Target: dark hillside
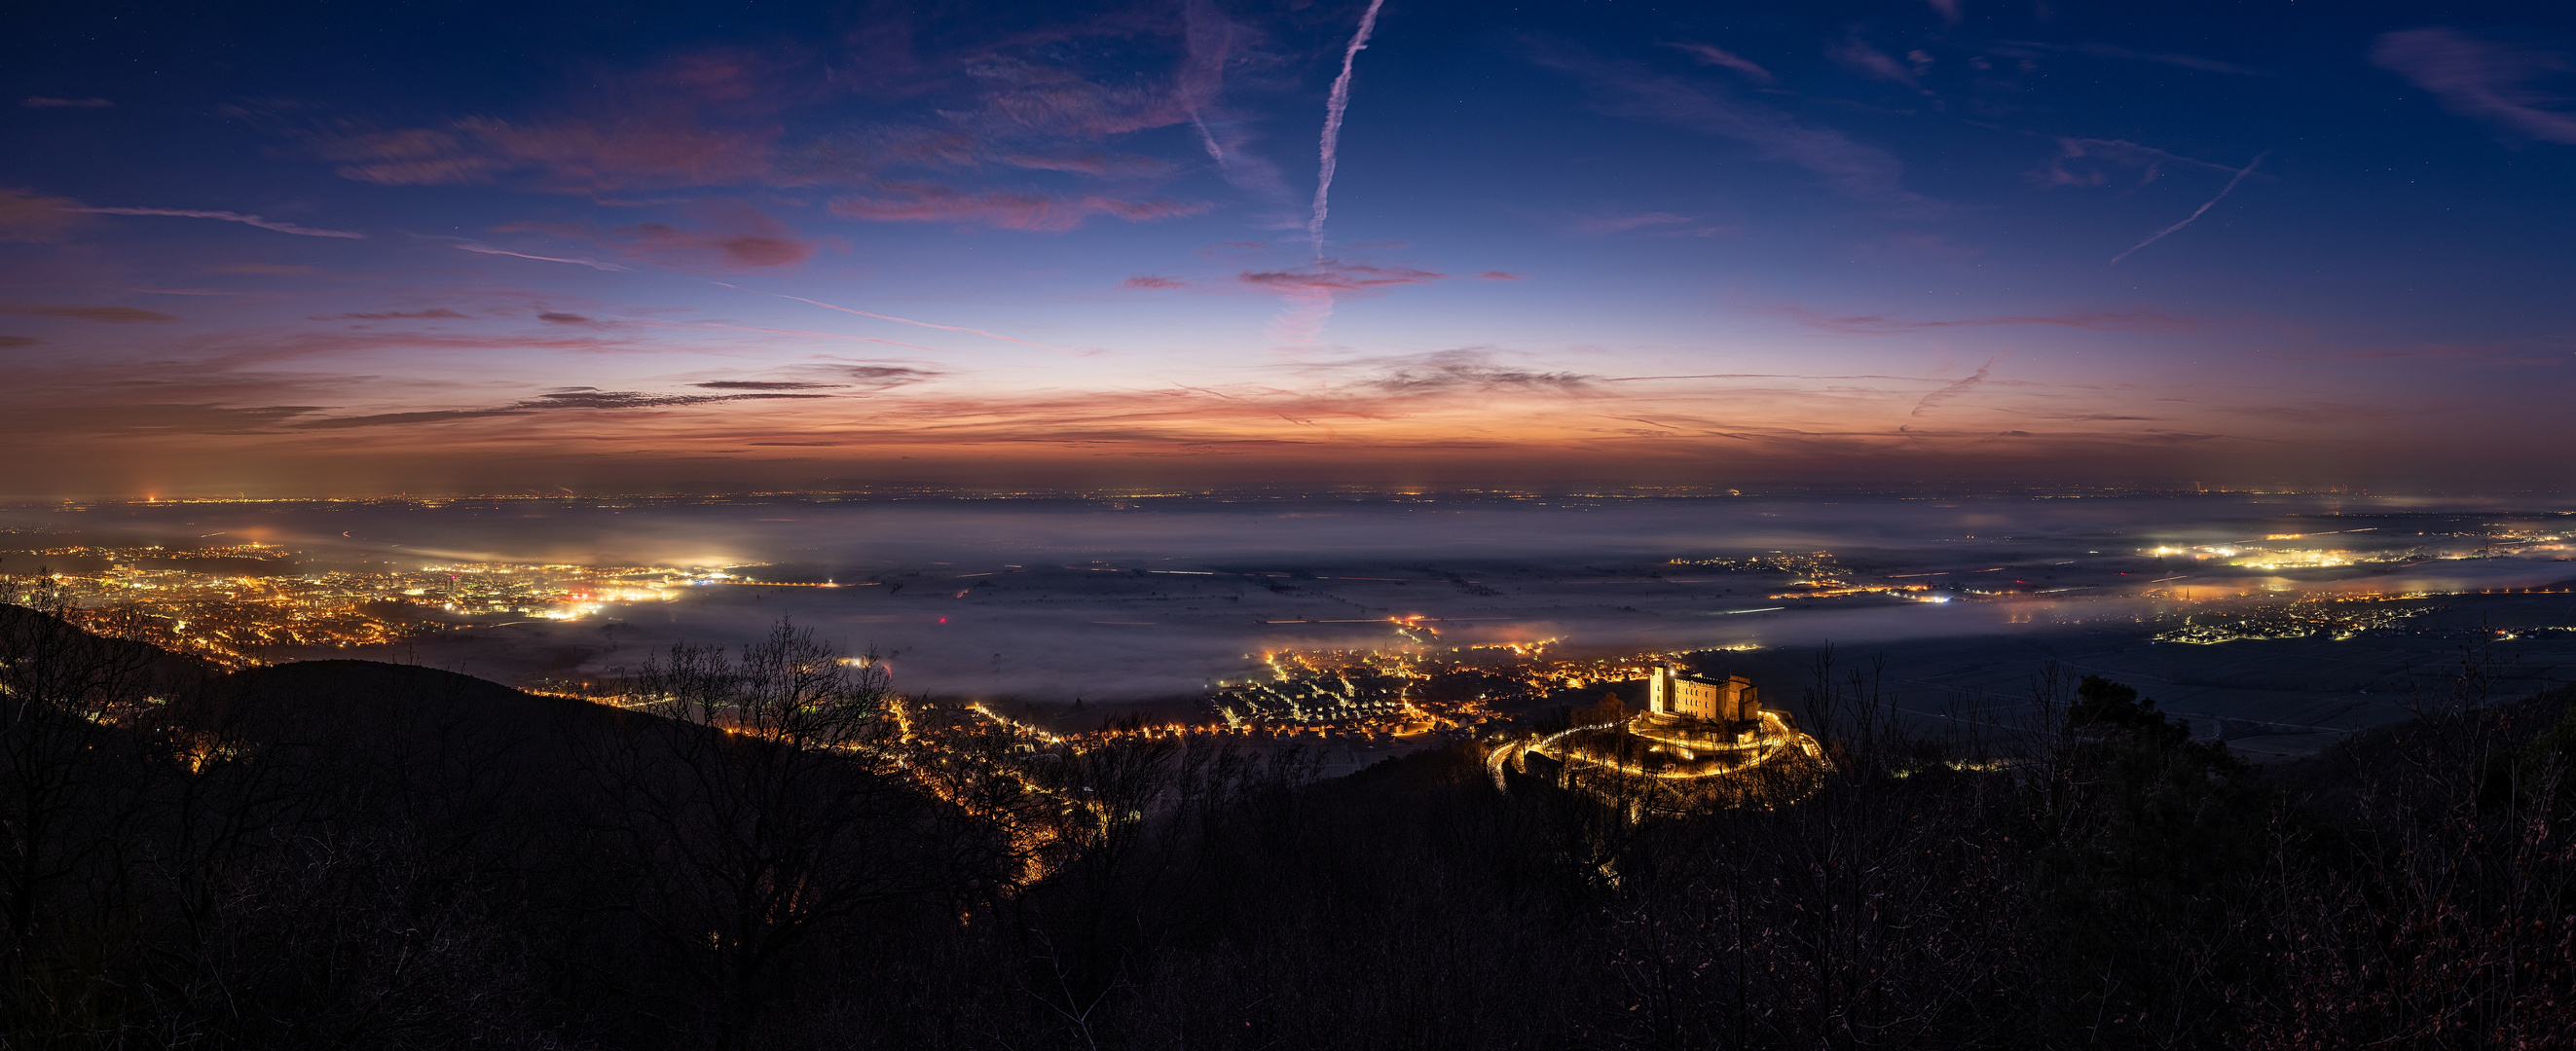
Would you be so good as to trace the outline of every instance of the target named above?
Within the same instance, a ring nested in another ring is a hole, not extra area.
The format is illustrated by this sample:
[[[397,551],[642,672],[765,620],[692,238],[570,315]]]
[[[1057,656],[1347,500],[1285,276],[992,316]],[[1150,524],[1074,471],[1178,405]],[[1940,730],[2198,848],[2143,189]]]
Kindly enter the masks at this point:
[[[901,700],[788,624],[740,653],[680,647],[636,672],[634,711],[523,692],[436,669],[343,660],[225,674],[0,609],[0,679],[13,703],[0,739],[0,888],[8,908],[0,1047],[1169,1048],[2547,1047],[2576,1026],[2576,717],[2569,693],[2490,703],[2473,665],[2414,722],[2361,737],[2313,762],[2257,769],[2192,736],[2139,691],[2099,678],[2041,682],[2038,732],[1989,741],[1918,740],[1830,686],[1793,699],[1834,764],[1796,803],[1629,818],[1626,807],[1558,787],[1537,765],[1497,786],[1479,745],[1424,752],[1323,781],[1314,756],[1134,734],[1078,747],[909,736]]]

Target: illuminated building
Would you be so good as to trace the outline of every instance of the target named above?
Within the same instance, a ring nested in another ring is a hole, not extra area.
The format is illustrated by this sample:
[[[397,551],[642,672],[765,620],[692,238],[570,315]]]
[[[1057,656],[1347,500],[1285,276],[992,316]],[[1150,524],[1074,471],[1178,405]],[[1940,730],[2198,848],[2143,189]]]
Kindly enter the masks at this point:
[[[1742,676],[1733,676],[1723,679],[1710,679],[1686,673],[1669,663],[1656,665],[1649,678],[1649,715],[1738,727],[1759,722],[1761,710],[1758,689]]]
[[[1666,662],[1650,670],[1647,711],[1630,717],[1621,712],[1604,721],[1590,722],[1616,709],[1585,708],[1575,725],[1553,734],[1506,743],[1487,753],[1488,768],[1498,788],[1509,789],[1505,769],[1529,774],[1533,756],[1554,769],[1556,783],[1622,808],[1632,819],[1709,807],[1781,805],[1807,796],[1829,764],[1816,740],[1793,727],[1785,713],[1762,709],[1758,688],[1743,677],[1710,678],[1692,675]]]

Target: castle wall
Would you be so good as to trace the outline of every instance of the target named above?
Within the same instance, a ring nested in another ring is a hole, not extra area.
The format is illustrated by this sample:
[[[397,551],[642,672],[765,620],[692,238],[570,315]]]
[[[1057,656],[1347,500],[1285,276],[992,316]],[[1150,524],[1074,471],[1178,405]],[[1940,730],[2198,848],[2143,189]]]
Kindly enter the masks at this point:
[[[1671,665],[1657,667],[1651,675],[1649,687],[1649,708],[1651,712],[1714,722],[1733,722],[1759,719],[1761,710],[1757,689],[1745,677],[1733,676],[1723,680],[1708,680],[1680,674]]]

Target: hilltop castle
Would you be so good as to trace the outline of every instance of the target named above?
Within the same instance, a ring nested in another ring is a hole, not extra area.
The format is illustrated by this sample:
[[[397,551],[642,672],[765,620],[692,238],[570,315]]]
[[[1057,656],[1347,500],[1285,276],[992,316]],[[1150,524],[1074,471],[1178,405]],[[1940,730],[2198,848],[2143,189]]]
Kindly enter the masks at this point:
[[[1815,739],[1795,729],[1784,712],[1764,710],[1758,689],[1745,676],[1711,677],[1693,674],[1670,662],[1650,670],[1646,712],[1625,717],[1616,696],[1571,712],[1568,729],[1505,743],[1488,754],[1486,762],[1498,787],[1507,788],[1506,770],[1527,773],[1531,757],[1552,761],[1559,787],[1578,788],[1628,808],[1632,820],[1647,811],[1685,813],[1706,805],[1774,804],[1805,797],[1828,764]]]
[[[1762,712],[1757,688],[1743,676],[1714,679],[1683,672],[1672,663],[1656,666],[1649,679],[1649,713],[1715,723],[1758,722]]]

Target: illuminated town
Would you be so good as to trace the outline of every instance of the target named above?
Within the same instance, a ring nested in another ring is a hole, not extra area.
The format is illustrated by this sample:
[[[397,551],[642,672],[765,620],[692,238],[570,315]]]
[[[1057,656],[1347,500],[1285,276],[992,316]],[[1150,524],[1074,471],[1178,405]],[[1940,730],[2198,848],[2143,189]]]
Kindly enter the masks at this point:
[[[31,572],[7,576],[1,585],[11,602],[59,601],[74,619],[233,669],[261,664],[283,649],[383,646],[420,635],[524,619],[571,620],[593,615],[610,604],[673,601],[688,588],[740,582],[739,567],[616,567],[478,562],[427,562],[409,570],[296,572],[295,551],[265,543],[196,548],[59,546],[29,550],[20,559]],[[95,565],[84,571],[54,571],[44,564],[49,558]]]
[[[1409,737],[1438,730],[1470,730],[1497,717],[1493,705],[1519,705],[1563,691],[1643,679],[1656,654],[1578,657],[1562,654],[1558,639],[1533,642],[1445,647],[1420,645],[1381,650],[1281,651],[1261,655],[1268,674],[1238,682],[1220,682],[1208,703],[1225,726],[1274,732],[1325,731],[1372,736]],[[1409,638],[1425,629],[1399,620],[1396,627]]]

